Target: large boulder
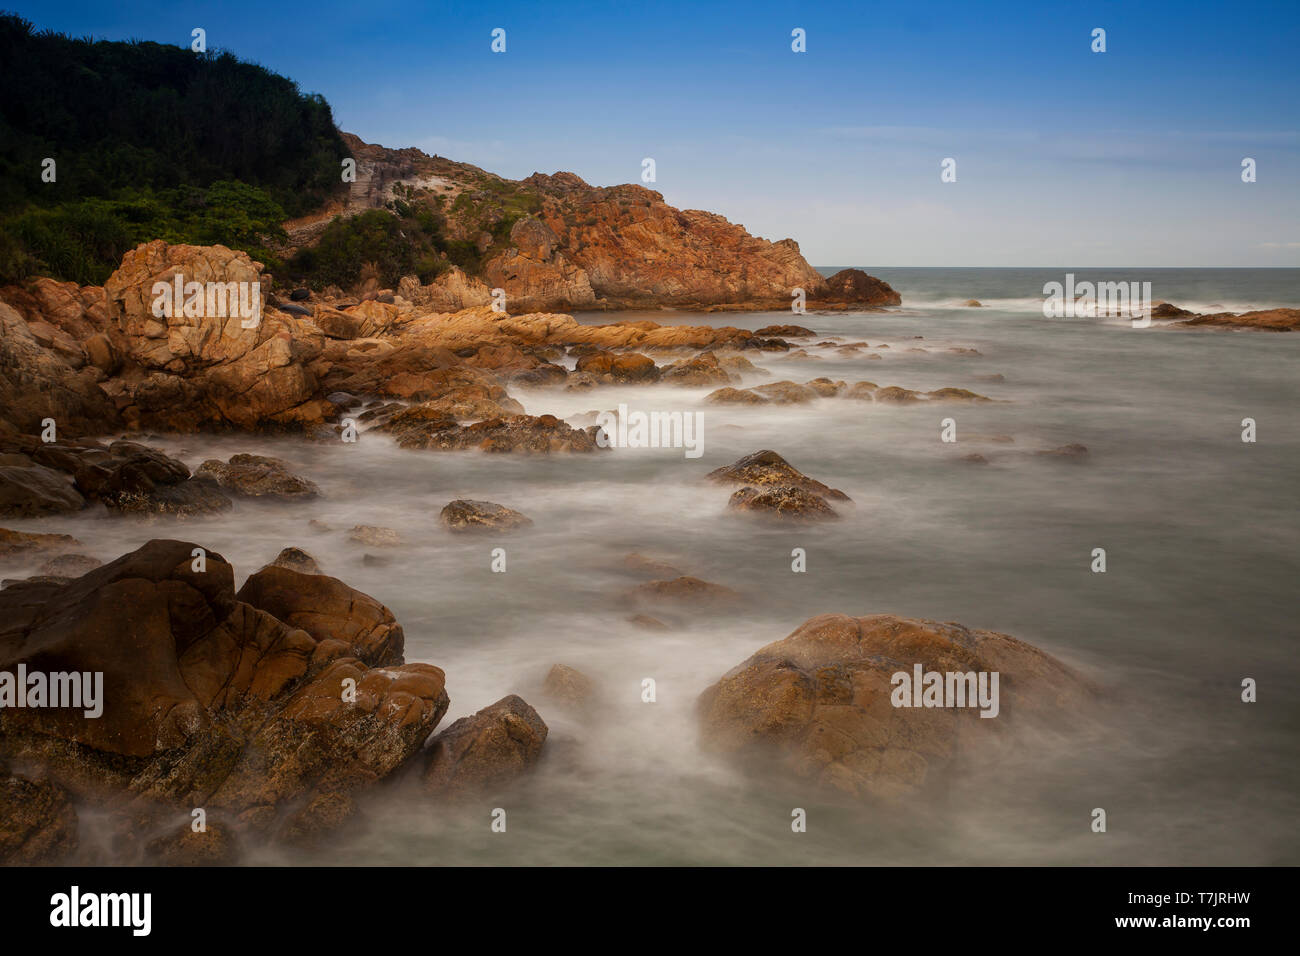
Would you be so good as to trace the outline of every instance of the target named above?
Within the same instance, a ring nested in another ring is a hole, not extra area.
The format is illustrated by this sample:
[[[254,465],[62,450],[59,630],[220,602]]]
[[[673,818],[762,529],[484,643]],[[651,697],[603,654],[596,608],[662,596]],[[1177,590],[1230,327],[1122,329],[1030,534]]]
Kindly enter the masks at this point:
[[[1035,647],[1004,634],[889,615],[857,617],[829,613],[807,621],[786,638],[762,648],[704,692],[697,703],[705,747],[779,769],[788,776],[855,796],[895,798],[934,782],[958,758],[973,750],[980,739],[1023,722],[1075,716],[1094,693],[1089,684],[1060,662]],[[985,719],[976,706],[894,706],[895,674],[913,676],[919,663],[923,673],[999,675],[996,716]]]
[[[426,792],[453,799],[495,792],[532,769],[540,757],[548,732],[547,725],[533,708],[517,695],[510,695],[468,717],[459,719],[433,739],[427,752],[423,780]]]
[[[128,252],[118,270],[105,282],[107,305],[128,358],[144,370],[145,376],[130,381],[123,396],[127,420],[139,425],[189,431],[199,427],[292,428],[319,422],[326,406],[313,398],[318,384],[310,364],[321,354],[326,337],[309,318],[280,311],[264,303],[268,289],[262,288],[262,264],[223,246],[172,245],[157,239]],[[155,316],[156,282],[173,288],[176,277],[184,284],[201,283],[205,292],[202,308],[187,310],[174,302]],[[255,316],[246,318],[238,304],[230,306],[242,293]],[[210,303],[206,291],[215,292]]]
[[[249,826],[272,826],[283,811],[341,798],[396,771],[420,748],[449,705],[441,670],[426,664],[400,664],[401,631],[380,604],[330,579],[270,567],[244,593],[311,627],[320,638],[244,601],[234,592],[232,567],[218,554],[209,552],[198,562],[191,542],[156,540],[66,585],[34,585],[0,591],[0,671],[102,673],[101,714],[88,716],[83,707],[0,708],[0,759],[41,766],[51,779],[87,799],[106,802],[123,795],[152,806],[225,808]],[[316,601],[315,614],[277,585],[277,575],[289,575],[306,590],[325,581],[325,593],[308,591]]]

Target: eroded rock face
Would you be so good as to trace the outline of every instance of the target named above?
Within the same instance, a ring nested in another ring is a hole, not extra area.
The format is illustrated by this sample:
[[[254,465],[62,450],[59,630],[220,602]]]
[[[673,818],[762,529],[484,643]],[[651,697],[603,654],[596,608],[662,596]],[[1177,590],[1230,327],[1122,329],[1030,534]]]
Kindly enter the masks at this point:
[[[548,732],[547,726],[538,713],[519,696],[511,695],[472,715],[458,720],[433,739],[427,753],[423,780],[425,791],[453,799],[497,791],[531,770],[540,758]]]
[[[67,791],[48,780],[35,781],[19,776],[7,776],[0,780],[0,865],[16,865],[27,866],[59,863],[72,854],[78,846],[78,818]]]
[[[788,303],[794,287],[814,288],[823,278],[805,262],[794,240],[772,242],[751,236],[742,227],[716,215],[696,210],[678,210],[666,204],[661,194],[634,184],[595,189],[570,173],[536,174],[521,182],[543,196],[541,216],[568,260],[584,271],[595,294],[609,304],[632,306],[650,303],[691,307],[756,301]]]
[[[569,260],[558,248],[558,238],[548,225],[535,217],[525,217],[516,222],[509,235],[512,247],[485,263],[483,278],[489,286],[504,289],[507,296],[507,308],[513,312],[561,309],[565,310],[590,308],[596,305],[597,299],[586,271]]]
[[[309,319],[262,304],[266,290],[260,289],[262,265],[223,246],[170,245],[158,239],[133,249],[105,284],[108,311],[120,335],[125,357],[140,370],[123,382],[120,392],[127,420],[143,426],[190,430],[202,427],[287,427],[320,421],[323,406],[311,402],[318,384],[309,364],[323,349],[324,335]],[[155,283],[172,283],[175,277],[221,289],[226,302],[205,303],[200,315],[189,315],[173,305],[169,315],[154,316]],[[239,308],[229,307],[229,290],[243,289],[250,308],[256,302],[259,316],[247,319]]]
[[[46,419],[53,419],[61,433],[69,436],[102,433],[118,428],[122,420],[118,409],[97,383],[104,373],[87,364],[79,355],[80,347],[66,332],[41,339],[39,323],[35,329],[11,306],[0,300],[0,434],[8,432],[38,435]]]
[[[785,639],[765,646],[706,690],[697,701],[704,746],[855,797],[896,798],[935,782],[956,758],[972,751],[982,738],[1024,721],[1065,717],[1079,712],[1094,695],[1088,683],[1049,655],[1008,635],[888,615],[858,617],[829,614],[810,619]],[[977,707],[895,707],[891,701],[893,673],[911,673],[918,662],[924,671],[1000,673],[998,717],[983,719]]]

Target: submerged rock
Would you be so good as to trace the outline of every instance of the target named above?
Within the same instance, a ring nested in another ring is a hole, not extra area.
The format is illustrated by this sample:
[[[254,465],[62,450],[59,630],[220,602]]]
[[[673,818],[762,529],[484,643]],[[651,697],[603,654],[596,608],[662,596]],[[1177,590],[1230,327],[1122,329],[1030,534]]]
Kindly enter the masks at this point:
[[[355,525],[348,533],[349,540],[370,547],[399,547],[403,542],[398,532],[392,529],[377,526]]]
[[[196,476],[210,478],[225,490],[247,497],[270,497],[286,500],[304,500],[317,497],[320,492],[313,482],[290,473],[287,464],[279,459],[250,454],[236,454],[224,463],[215,459],[206,460],[196,472]]]
[[[855,796],[897,798],[930,783],[980,738],[1028,718],[1070,717],[1078,712],[1094,692],[1088,683],[1050,655],[1004,634],[883,614],[857,618],[829,613],[809,620],[784,639],[764,647],[701,694],[697,707],[706,748],[749,759],[792,777]],[[918,663],[924,672],[999,674],[997,718],[983,719],[977,706],[894,707],[895,673],[912,676]]]
[[[1070,443],[1056,448],[1037,451],[1034,455],[1054,458],[1079,463],[1086,461],[1089,457],[1089,451],[1086,446],[1078,443]]]
[[[304,574],[317,574],[321,573],[318,563],[308,552],[296,547],[289,547],[282,550],[269,566],[278,567]]]
[[[663,367],[661,379],[664,383],[686,386],[728,385],[734,378],[723,366],[716,355],[711,352],[704,352],[692,358],[677,361]]]
[[[71,535],[59,534],[22,532],[0,527],[0,557],[14,556],[35,553],[50,553],[63,551],[80,546],[81,542]]]
[[[463,426],[450,416],[414,420],[398,415],[378,428],[393,435],[402,448],[436,450],[475,450],[500,453],[594,452],[597,448],[594,436],[587,431],[576,429],[554,416],[513,415],[489,419]]]
[[[674,579],[646,582],[630,591],[628,597],[634,604],[682,606],[719,606],[736,604],[742,596],[731,588],[690,576],[681,576]]]
[[[761,488],[746,487],[735,492],[728,501],[729,510],[755,513],[784,520],[800,521],[837,519],[840,515],[819,495],[795,485],[768,485]]]
[[[667,563],[636,553],[630,553],[624,557],[623,564],[624,570],[640,575],[661,578],[672,578],[679,577],[683,574],[679,569]]]
[[[764,449],[748,455],[732,464],[716,469],[707,476],[708,480],[721,483],[739,484],[749,486],[792,486],[832,500],[849,501],[849,497],[842,491],[832,488],[798,471],[775,451]]]
[[[594,701],[596,693],[596,684],[590,677],[578,670],[563,664],[557,663],[548,672],[542,687],[543,694],[561,705],[580,711],[589,707]]]
[[[458,533],[505,533],[534,525],[532,520],[520,512],[492,502],[459,499],[451,502],[442,509],[440,516],[442,523],[452,531]]]

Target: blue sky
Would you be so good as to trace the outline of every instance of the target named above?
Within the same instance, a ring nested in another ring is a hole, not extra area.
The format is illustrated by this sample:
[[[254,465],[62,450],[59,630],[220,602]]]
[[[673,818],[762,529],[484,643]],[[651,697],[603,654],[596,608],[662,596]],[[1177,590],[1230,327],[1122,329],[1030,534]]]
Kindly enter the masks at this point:
[[[210,44],[281,72],[330,100],[340,127],[387,146],[418,146],[513,178],[565,169],[599,185],[638,181],[644,156],[656,160],[658,190],[674,205],[716,211],[768,238],[793,237],[813,264],[900,266],[1298,266],[1300,254],[1300,2],[1151,2],[637,3],[194,3],[178,0],[129,4],[0,2],[43,28],[112,39],[145,39],[188,45],[191,28],[204,27]],[[1241,182],[1242,158],[1257,160],[1258,182]],[[491,53],[491,30],[506,29],[507,52]],[[940,162],[957,160],[957,182],[940,182]],[[807,53],[790,51],[795,26],[807,31]],[[1106,53],[1091,52],[1092,29],[1106,29]]]

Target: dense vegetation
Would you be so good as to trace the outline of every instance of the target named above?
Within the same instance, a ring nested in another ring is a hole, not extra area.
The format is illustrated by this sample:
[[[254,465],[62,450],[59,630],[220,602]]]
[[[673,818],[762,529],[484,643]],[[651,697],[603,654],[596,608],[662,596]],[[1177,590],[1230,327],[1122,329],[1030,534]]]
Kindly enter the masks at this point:
[[[226,53],[201,53],[151,42],[105,42],[34,31],[29,21],[4,13],[0,22],[0,214],[0,284],[39,273],[84,283],[102,283],[130,247],[150,239],[225,245],[246,251],[276,269],[272,245],[283,237],[281,221],[320,207],[329,196],[341,189],[340,160],[348,154],[323,97],[303,94],[292,81]],[[55,182],[41,179],[45,158],[55,159]]]

